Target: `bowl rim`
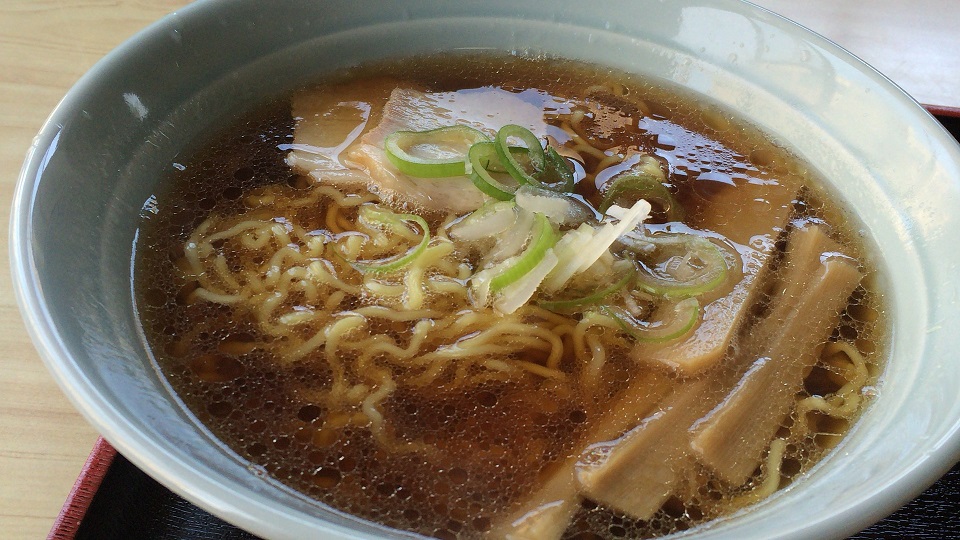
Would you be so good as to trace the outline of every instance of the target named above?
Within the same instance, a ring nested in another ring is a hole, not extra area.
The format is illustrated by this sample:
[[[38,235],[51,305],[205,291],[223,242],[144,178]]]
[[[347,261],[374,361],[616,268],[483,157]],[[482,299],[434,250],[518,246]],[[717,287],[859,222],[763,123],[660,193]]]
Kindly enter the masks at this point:
[[[242,1],[201,0],[168,15],[135,34],[101,59],[71,87],[44,123],[28,151],[16,185],[10,222],[9,251],[15,295],[27,330],[38,352],[57,383],[73,404],[125,457],[179,495],[223,518],[255,533],[270,536],[282,536],[286,529],[272,519],[277,517],[273,508],[259,507],[260,515],[238,509],[236,493],[227,486],[209,478],[192,465],[169,453],[131,427],[119,413],[101,398],[83,372],[69,361],[71,353],[59,337],[39,284],[31,238],[32,210],[40,177],[60,136],[61,120],[96,84],[97,80],[129,55],[134,55],[142,42],[157,39],[176,28],[179,17],[188,17],[220,11],[224,5]],[[886,498],[872,497],[860,501],[835,519],[813,524],[802,534],[829,537],[840,531],[852,532],[891,512],[918,494],[960,460],[960,421],[960,417],[933,446],[925,458],[916,461],[888,486]],[[804,33],[804,39],[813,42],[847,64],[867,73],[896,99],[918,106],[917,117],[928,131],[946,146],[956,147],[956,141],[932,116],[898,86],[854,55],[828,39],[763,7],[741,0],[718,0],[710,5],[730,6],[739,5],[777,19],[781,30]],[[328,523],[324,534],[332,538],[356,538],[356,531]],[[836,525],[840,517],[847,520],[845,527]]]

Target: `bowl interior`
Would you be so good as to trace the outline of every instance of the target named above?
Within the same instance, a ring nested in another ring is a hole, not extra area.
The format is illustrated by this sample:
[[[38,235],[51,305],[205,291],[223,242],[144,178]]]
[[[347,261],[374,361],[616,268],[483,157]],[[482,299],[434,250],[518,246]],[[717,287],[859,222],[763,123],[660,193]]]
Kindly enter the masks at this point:
[[[269,6],[253,1],[200,2],[166,18],[111,54],[78,83],[55,111],[28,155],[16,196],[11,235],[14,275],[28,327],[55,377],[82,412],[129,459],[185,498],[261,536],[298,539],[322,532],[332,537],[405,537],[327,509],[272,480],[219,443],[184,409],[157,371],[143,340],[131,296],[131,258],[139,221],[151,211],[148,203],[191,140],[213,129],[233,112],[316,79],[321,73],[380,58],[463,49],[492,49],[582,59],[678,84],[738,112],[818,168],[836,193],[860,218],[863,234],[875,247],[894,313],[890,361],[877,399],[838,450],[806,478],[759,507],[702,531],[706,536],[841,537],[869,524],[912,497],[959,459],[960,372],[953,354],[960,342],[957,283],[952,277],[960,262],[960,160],[957,144],[929,115],[882,76],[827,41],[752,5],[731,1],[610,0],[598,3],[534,1],[518,4],[504,0],[456,3],[435,0],[387,3],[365,0],[316,2],[303,0]]]

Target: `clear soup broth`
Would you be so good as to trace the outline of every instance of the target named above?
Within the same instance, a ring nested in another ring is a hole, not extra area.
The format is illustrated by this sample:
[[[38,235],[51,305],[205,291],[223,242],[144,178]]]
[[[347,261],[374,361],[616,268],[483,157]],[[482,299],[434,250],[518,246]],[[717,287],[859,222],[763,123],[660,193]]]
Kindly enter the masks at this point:
[[[148,343],[163,374],[194,415],[224,443],[274,478],[331,507],[383,525],[439,538],[633,538],[662,536],[696,527],[758,502],[800,478],[839,443],[870,400],[884,357],[887,324],[871,254],[856,233],[856,221],[823,186],[814,168],[727,111],[666,86],[617,72],[555,59],[460,55],[425,58],[354,68],[238,116],[215,135],[195,143],[162,192],[145,207],[134,266],[136,302]]]

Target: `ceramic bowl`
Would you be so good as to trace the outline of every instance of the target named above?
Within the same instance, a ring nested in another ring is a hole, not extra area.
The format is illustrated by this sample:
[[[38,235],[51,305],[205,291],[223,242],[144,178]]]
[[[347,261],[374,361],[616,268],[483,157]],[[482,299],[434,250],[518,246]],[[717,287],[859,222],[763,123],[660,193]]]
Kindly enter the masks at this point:
[[[839,448],[808,476],[752,510],[696,531],[705,538],[825,538],[846,536],[889,514],[938,478],[960,458],[960,307],[960,211],[960,152],[954,140],[915,102],[882,75],[827,40],[758,7],[733,0],[464,1],[290,0],[279,2],[230,0],[198,2],[161,20],[108,55],[72,88],[38,135],[24,165],[13,207],[11,238],[13,274],[24,318],[49,369],[79,410],[124,456],[178,494],[232,523],[268,539],[408,537],[325,508],[270,479],[214,439],[178,401],[151,361],[131,299],[131,256],[142,205],[165,178],[176,155],[194,138],[236,109],[279,94],[331,70],[382,58],[472,48],[547,54],[597,63],[676,84],[730,107],[814,164],[860,219],[864,237],[879,248],[881,272],[888,284],[893,324],[890,357],[875,400]]]

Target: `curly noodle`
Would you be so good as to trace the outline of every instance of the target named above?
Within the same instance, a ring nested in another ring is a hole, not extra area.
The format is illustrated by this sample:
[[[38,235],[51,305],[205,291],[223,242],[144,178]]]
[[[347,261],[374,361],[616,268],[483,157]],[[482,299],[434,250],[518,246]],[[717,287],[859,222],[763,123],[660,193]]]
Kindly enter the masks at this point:
[[[379,226],[361,219],[359,207],[376,203],[376,197],[367,193],[345,193],[326,185],[315,185],[306,196],[291,196],[280,187],[268,188],[244,201],[254,210],[231,216],[213,215],[196,228],[185,244],[185,276],[197,283],[190,300],[224,304],[254,320],[265,339],[280,347],[263,345],[280,367],[302,362],[321,362],[333,377],[326,387],[303,389],[310,396],[335,411],[357,410],[352,421],[364,422],[385,446],[398,447],[384,430],[383,404],[399,387],[424,388],[441,384],[465,388],[522,375],[568,384],[571,377],[579,373],[588,387],[597,385],[610,346],[627,346],[616,338],[600,339],[600,335],[616,325],[607,318],[593,313],[579,320],[528,305],[507,316],[472,305],[466,278],[473,271],[445,233],[452,215],[434,227],[426,250],[410,264],[395,272],[361,272],[350,261],[377,261],[405,253],[421,242],[424,231],[404,226]],[[307,230],[294,219],[269,217],[295,215],[297,209],[322,209],[323,230]],[[563,360],[576,359],[573,366]]]

